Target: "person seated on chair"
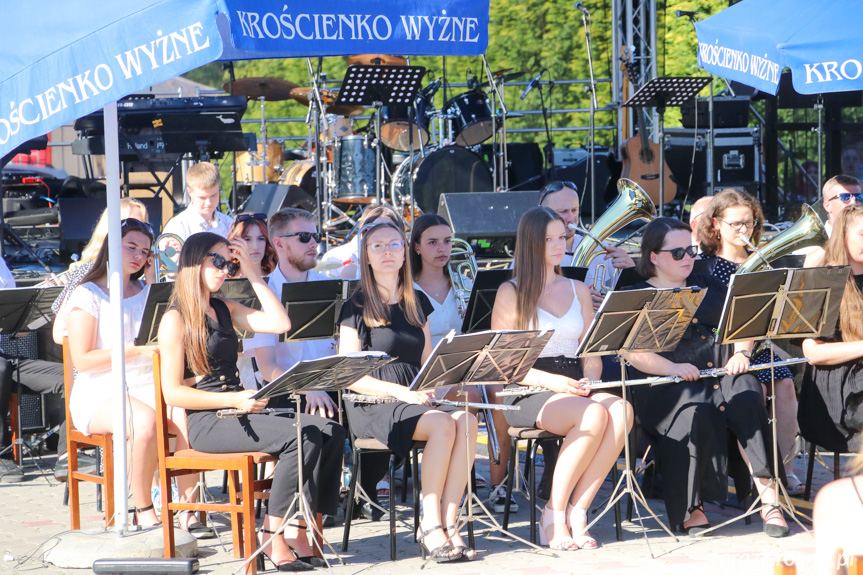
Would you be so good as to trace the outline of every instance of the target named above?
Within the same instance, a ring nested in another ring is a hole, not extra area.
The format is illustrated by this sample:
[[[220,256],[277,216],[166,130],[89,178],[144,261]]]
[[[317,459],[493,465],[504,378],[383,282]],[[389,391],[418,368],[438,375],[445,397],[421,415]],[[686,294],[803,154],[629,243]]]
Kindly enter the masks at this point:
[[[712,200],[714,196],[703,196],[695,201],[690,208],[689,223],[691,230],[693,245],[699,246],[699,228],[698,223]]]
[[[230,241],[216,234],[203,232],[188,236],[181,253],[175,287],[167,310],[160,324],[158,339],[162,357],[161,372],[165,404],[186,409],[190,443],[195,450],[210,453],[262,452],[280,457],[275,472],[261,532],[274,534],[287,518],[298,489],[298,448],[295,413],[261,414],[268,401],[252,399],[253,391],[243,390],[236,364],[239,344],[234,326],[257,333],[282,333],[291,327],[284,307],[261,277],[258,265],[251,262],[245,242],[237,239]],[[345,432],[336,422],[305,414],[302,418],[302,461],[305,492],[312,512],[334,514],[337,508],[339,483]],[[314,558],[305,531],[305,520],[287,523],[283,536],[264,537],[263,551],[281,571],[309,570],[314,565],[326,565],[321,559]],[[241,272],[251,283],[263,309],[255,310],[231,300],[212,296],[229,276]],[[217,411],[224,408],[233,408],[249,414],[238,418],[218,418]]]
[[[860,369],[863,356],[863,329],[861,325],[863,268],[863,203],[845,207],[838,216],[832,234],[825,247],[826,255],[825,265],[850,265],[851,272],[840,305],[838,330],[832,337],[805,339],[802,345],[803,353],[812,367],[807,370],[801,393],[801,406],[798,417],[802,435],[814,444],[832,451],[855,452],[863,447],[863,376]]]
[[[851,476],[833,481],[822,488],[815,499],[813,514],[813,527],[816,543],[816,574],[821,575],[842,575],[852,570],[846,568],[851,567],[852,561],[863,562],[863,540],[860,536],[860,526],[863,521],[863,467],[863,452],[858,452],[849,469]]]
[[[713,275],[691,275],[696,249],[691,243],[691,228],[675,218],[656,218],[644,230],[638,273],[647,279],[631,289],[700,287],[707,288],[705,297],[682,338],[673,351],[660,353],[632,353],[623,355],[632,365],[639,378],[645,375],[678,376],[684,381],[669,385],[632,387],[633,402],[643,429],[654,438],[658,463],[664,482],[663,492],[669,521],[687,534],[698,534],[710,527],[701,504],[707,500],[724,500],[727,493],[726,461],[728,448],[726,439],[728,430],[738,439],[739,448],[765,506],[762,510],[763,528],[768,537],[787,536],[789,529],[777,504],[777,492],[773,478],[773,442],[760,384],[755,376],[748,373],[751,342],[734,344],[734,354],[724,363],[722,346],[714,343],[714,329],[718,326],[727,288]],[[724,366],[729,374],[721,378],[700,377],[700,370]]]
[[[323,255],[321,263],[329,267],[327,274],[330,278],[352,279],[359,279],[361,270],[359,264],[359,247],[361,239],[356,233],[350,240],[343,244],[330,249]],[[356,225],[356,230],[360,230],[367,225],[388,219],[405,230],[404,221],[400,214],[388,204],[383,204],[365,207]]]
[[[451,406],[432,407],[431,399],[435,392],[411,391],[408,387],[432,351],[428,318],[434,309],[426,296],[413,288],[412,274],[408,261],[408,248],[403,229],[388,221],[365,226],[360,232],[360,287],[344,305],[339,319],[340,329],[339,354],[378,350],[399,359],[353,384],[350,389],[361,395],[394,397],[397,401],[371,404],[347,403],[348,418],[357,438],[376,438],[397,455],[407,458],[415,441],[425,441],[421,472],[423,515],[417,538],[425,552],[430,551],[438,562],[476,558],[476,551],[466,545],[457,530],[460,501],[464,493],[475,452],[477,422],[475,417]],[[464,441],[469,431],[469,445]]]
[[[151,355],[157,347],[150,345],[138,346],[133,343],[139,329],[149,289],[142,279],[153,264],[151,247],[154,239],[150,225],[135,219],[128,218],[122,221],[123,325],[123,338],[125,346],[125,379],[128,395],[126,406],[129,422],[129,440],[131,444],[131,490],[137,524],[143,527],[158,525],[150,490],[156,468],[155,392]],[[90,271],[70,296],[55,321],[61,333],[65,330],[73,364],[78,373],[69,400],[69,409],[76,429],[87,435],[114,433],[114,414],[119,398],[114,396],[115,387],[112,372],[112,336],[114,329],[114,318],[110,305],[110,293],[108,275],[108,243],[104,242]],[[169,416],[170,432],[175,435],[179,449],[188,445],[184,412],[175,409]],[[215,533],[195,519],[192,513],[178,518],[181,527],[197,538],[213,537]],[[191,476],[178,479],[178,487],[189,502],[195,498],[195,479]]]
[[[512,279],[499,287],[492,313],[492,330],[555,329],[554,333],[523,383],[548,389],[549,391],[530,395],[506,397],[505,403],[518,406],[520,410],[504,412],[508,423],[515,427],[536,427],[561,436],[563,441],[553,474],[550,497],[542,515],[540,533],[542,543],[559,550],[571,550],[597,547],[597,543],[587,532],[587,511],[597,492],[620,454],[625,436],[632,424],[632,409],[618,397],[605,393],[590,394],[581,384],[584,378],[598,381],[603,366],[597,357],[577,359],[576,352],[583,334],[593,318],[590,290],[584,283],[560,276],[559,267],[565,255],[567,232],[563,217],[548,207],[537,207],[526,212],[519,222]]]

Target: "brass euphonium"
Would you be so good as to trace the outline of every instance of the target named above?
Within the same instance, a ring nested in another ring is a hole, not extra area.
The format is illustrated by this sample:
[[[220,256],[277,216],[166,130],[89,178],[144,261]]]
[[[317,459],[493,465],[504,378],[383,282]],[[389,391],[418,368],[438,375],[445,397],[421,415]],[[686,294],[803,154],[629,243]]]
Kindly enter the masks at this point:
[[[466,241],[453,237],[451,254],[448,264],[448,273],[456,299],[459,315],[463,318],[466,312],[468,303],[476,276],[477,266],[475,256],[471,247]]]
[[[603,255],[606,251],[601,244],[608,238],[631,223],[641,220],[651,221],[656,215],[655,205],[645,191],[633,181],[622,177],[618,182],[617,187],[619,195],[607,208],[603,214],[597,219],[589,231],[573,224],[568,227],[585,236],[583,240],[575,247],[570,266],[588,267],[595,258]],[[597,268],[594,280],[597,291],[603,292],[602,279],[603,274]]]
[[[800,218],[790,227],[777,235],[760,247],[753,246],[745,235],[740,236],[754,252],[738,267],[736,273],[740,274],[753,272],[771,268],[770,263],[801,248],[810,246],[823,245],[828,239],[824,225],[817,213],[808,204],[803,204],[803,212]]]
[[[153,255],[155,276],[156,282],[168,281],[166,275],[176,274],[178,269],[178,262],[173,259],[178,255],[184,242],[180,236],[172,233],[165,233],[157,237],[154,243]],[[163,246],[162,245],[165,240],[173,240],[173,243]],[[175,246],[175,242],[179,247]]]

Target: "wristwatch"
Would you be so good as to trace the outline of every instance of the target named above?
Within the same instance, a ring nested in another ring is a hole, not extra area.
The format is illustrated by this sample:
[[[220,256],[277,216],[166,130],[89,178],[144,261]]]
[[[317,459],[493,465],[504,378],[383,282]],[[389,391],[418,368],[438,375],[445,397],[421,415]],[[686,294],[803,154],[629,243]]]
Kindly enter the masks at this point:
[[[751,352],[750,352],[746,350],[738,350],[740,351],[736,351],[735,354],[741,354],[748,359],[751,359]]]

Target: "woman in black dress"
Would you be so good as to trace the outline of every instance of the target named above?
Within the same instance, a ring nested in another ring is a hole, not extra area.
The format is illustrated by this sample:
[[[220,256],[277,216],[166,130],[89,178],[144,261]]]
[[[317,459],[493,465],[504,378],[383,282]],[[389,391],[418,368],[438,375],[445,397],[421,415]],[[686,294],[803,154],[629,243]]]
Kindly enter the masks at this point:
[[[703,258],[716,278],[726,286],[740,265],[751,255],[744,238],[754,245],[758,246],[763,230],[763,213],[760,205],[753,196],[741,191],[726,189],[714,196],[703,215],[699,220],[699,242]],[[797,418],[798,402],[792,372],[787,366],[775,368],[775,390],[771,392],[771,370],[760,370],[752,373],[761,383],[765,398],[771,395],[776,403],[778,445],[781,453],[788,454],[793,448],[797,432]],[[803,483],[794,473],[792,457],[784,464],[789,493],[802,492]],[[751,359],[754,364],[770,363],[771,359],[770,350],[763,350]],[[751,352],[751,346],[739,349],[746,353]]]
[[[826,265],[849,265],[852,270],[841,301],[839,329],[831,338],[803,340],[803,351],[812,367],[807,370],[807,379],[801,391],[801,408],[798,416],[801,430],[806,439],[826,449],[843,452],[855,452],[863,449],[863,365],[860,361],[863,357],[863,293],[863,204],[853,204],[844,208],[837,217],[831,236],[826,245]]]
[[[762,512],[765,533],[772,537],[782,537],[789,532],[780,509],[774,505],[777,500],[775,490],[765,488],[772,475],[772,441],[759,383],[753,375],[745,373],[749,366],[748,358],[737,352],[746,346],[736,343],[732,357],[723,366],[721,347],[713,342],[713,330],[718,326],[727,288],[711,275],[691,275],[696,249],[691,244],[691,231],[689,226],[673,218],[657,218],[646,227],[642,241],[639,273],[648,279],[633,288],[678,288],[692,286],[707,287],[705,297],[677,347],[672,352],[627,354],[626,358],[640,374],[682,377],[681,383],[655,386],[637,386],[633,388],[633,402],[642,425],[655,441],[658,463],[663,476],[665,502],[670,522],[691,535],[703,531],[709,526],[702,507],[703,500],[724,500],[727,492],[727,430],[735,436],[766,507]],[[724,366],[730,374],[721,378],[699,378],[699,370]]]
[[[415,392],[407,388],[432,350],[427,317],[434,309],[424,294],[414,290],[407,254],[407,244],[403,231],[390,222],[368,225],[360,233],[360,288],[341,309],[339,354],[370,350],[384,352],[398,359],[350,387],[353,391],[361,395],[393,397],[396,402],[369,404],[348,403],[349,422],[357,437],[378,439],[399,456],[408,457],[414,441],[425,441],[421,472],[423,515],[418,538],[425,551],[431,551],[438,562],[476,558],[475,550],[468,548],[456,530],[459,506],[473,461],[477,432],[477,419],[457,409],[431,406],[432,392]],[[465,442],[466,430],[469,434],[469,450]]]
[[[233,326],[262,333],[282,333],[291,327],[284,307],[260,276],[260,265],[252,263],[244,242],[238,239],[229,242],[216,234],[205,232],[191,235],[184,244],[169,309],[161,321],[158,340],[162,356],[162,391],[167,405],[186,408],[190,443],[193,449],[209,453],[264,452],[279,456],[268,501],[268,511],[261,528],[262,533],[274,533],[281,524],[298,489],[298,448],[294,414],[260,414],[268,401],[252,399],[252,391],[243,390],[237,367],[238,340]],[[337,509],[339,480],[345,435],[344,429],[334,422],[312,415],[302,415],[304,488],[313,512],[335,515]],[[264,552],[281,571],[302,571],[326,564],[312,556],[303,520],[287,524],[283,537],[269,537],[264,545]],[[262,310],[255,310],[231,300],[213,297],[229,275],[235,275],[239,270],[249,280],[262,306]],[[238,418],[217,418],[216,411],[223,408],[233,408],[249,414]]]

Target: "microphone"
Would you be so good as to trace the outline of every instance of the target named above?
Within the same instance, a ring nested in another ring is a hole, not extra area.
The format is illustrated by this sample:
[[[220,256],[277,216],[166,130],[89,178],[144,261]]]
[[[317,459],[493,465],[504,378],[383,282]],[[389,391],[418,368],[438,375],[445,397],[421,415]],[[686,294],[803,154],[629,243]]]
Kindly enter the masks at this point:
[[[543,68],[531,81],[522,93],[520,97],[521,100],[524,100],[529,93],[538,83],[541,77],[547,70],[547,68]]]
[[[680,17],[687,17],[691,19],[693,19],[697,14],[698,16],[700,12],[694,11],[675,10],[675,16],[679,18]]]
[[[580,11],[587,15],[589,15],[589,13],[588,9],[584,6],[582,2],[578,1],[580,2],[575,2],[574,7],[575,9]]]

